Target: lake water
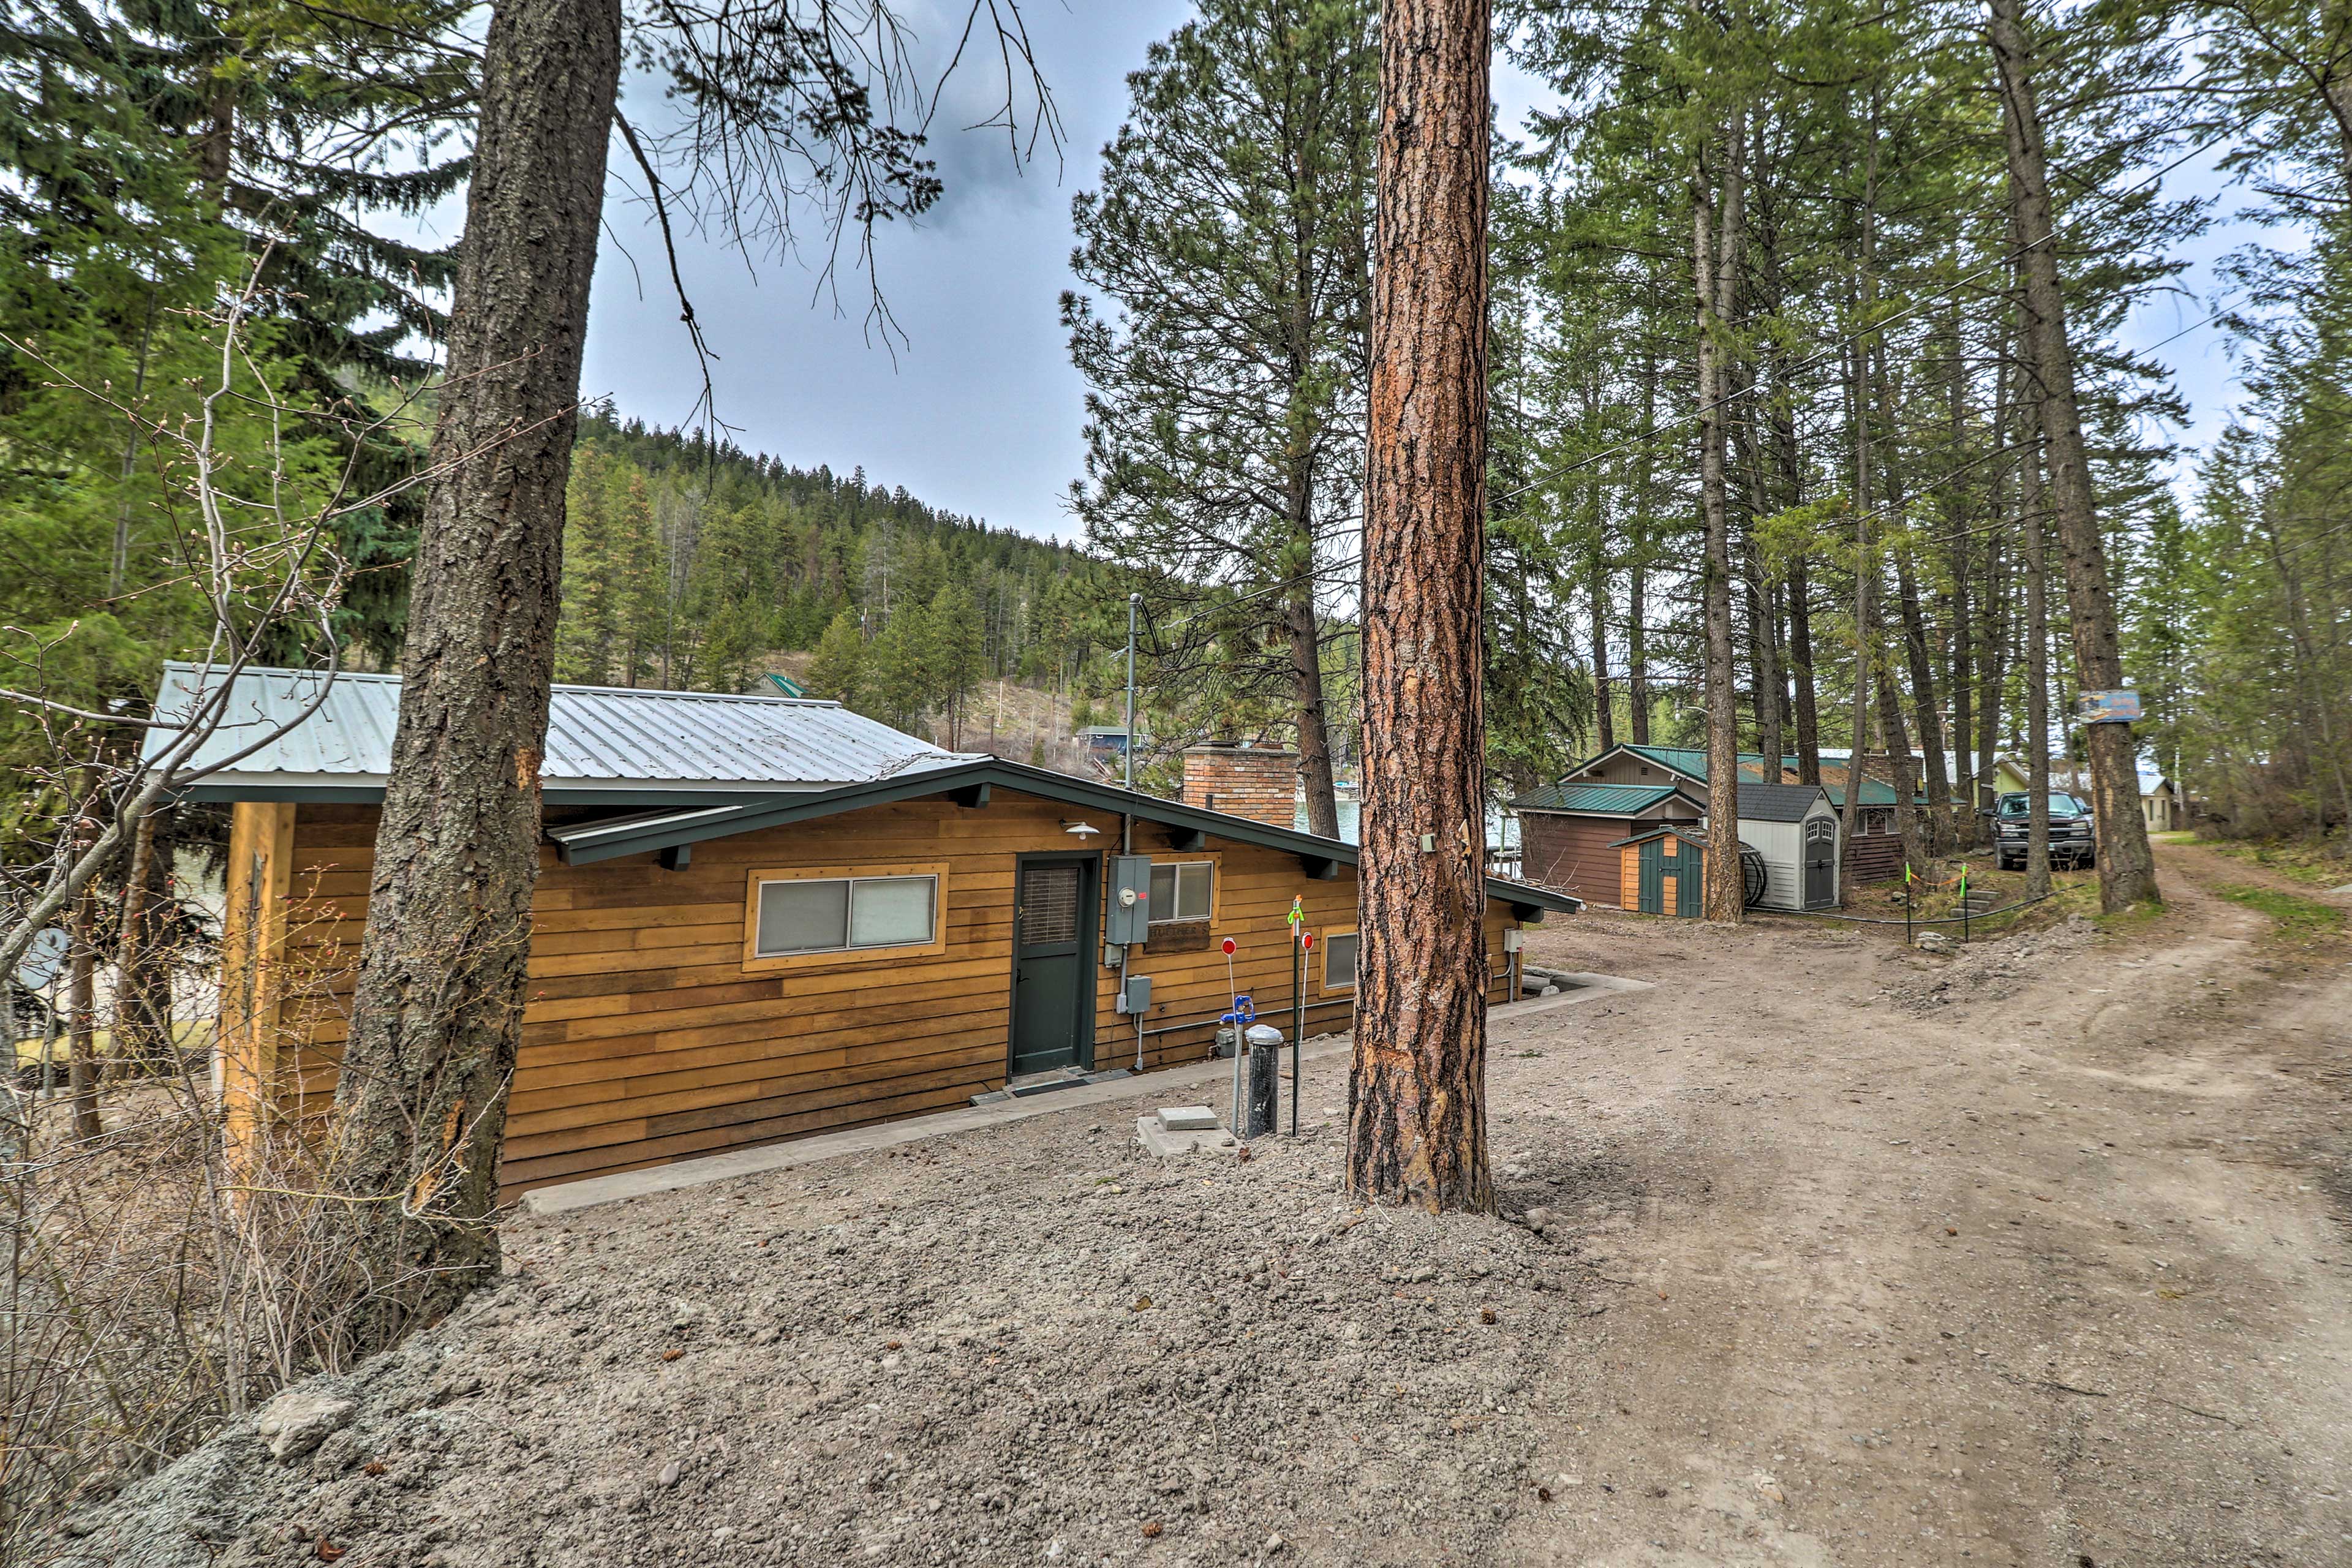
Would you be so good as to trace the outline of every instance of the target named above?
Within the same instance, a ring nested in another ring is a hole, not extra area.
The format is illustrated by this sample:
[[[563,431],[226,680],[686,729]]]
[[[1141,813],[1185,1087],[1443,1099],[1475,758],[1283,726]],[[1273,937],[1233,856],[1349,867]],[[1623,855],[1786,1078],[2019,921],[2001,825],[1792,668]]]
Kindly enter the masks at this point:
[[[1519,847],[1518,826],[1516,815],[1490,806],[1485,828],[1488,852],[1515,850]],[[1359,841],[1361,804],[1358,799],[1343,798],[1336,802],[1339,838],[1353,845]],[[1306,831],[1307,826],[1306,808],[1301,803],[1294,824],[1299,831]]]

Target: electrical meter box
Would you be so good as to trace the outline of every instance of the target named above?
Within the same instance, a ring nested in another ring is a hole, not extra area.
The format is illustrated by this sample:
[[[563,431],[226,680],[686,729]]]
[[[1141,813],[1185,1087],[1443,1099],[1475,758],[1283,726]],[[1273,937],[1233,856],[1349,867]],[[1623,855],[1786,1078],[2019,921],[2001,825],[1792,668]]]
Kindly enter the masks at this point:
[[[1149,935],[1151,861],[1148,856],[1117,856],[1112,858],[1111,888],[1105,924],[1105,942],[1114,945],[1143,945]]]
[[[1151,1004],[1152,979],[1147,975],[1129,975],[1118,999],[1118,1013],[1127,1016],[1141,1016],[1149,1013]]]

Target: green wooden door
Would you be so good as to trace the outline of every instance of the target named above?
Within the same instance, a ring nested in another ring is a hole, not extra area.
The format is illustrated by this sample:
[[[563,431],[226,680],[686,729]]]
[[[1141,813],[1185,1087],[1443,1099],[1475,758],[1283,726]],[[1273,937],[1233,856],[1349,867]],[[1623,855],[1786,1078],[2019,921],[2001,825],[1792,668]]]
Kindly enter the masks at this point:
[[[1676,896],[1674,912],[1677,917],[1696,918],[1701,912],[1704,876],[1704,850],[1686,842],[1679,845],[1675,874]]]
[[[1660,914],[1664,913],[1663,840],[1653,839],[1638,846],[1639,877],[1638,905],[1640,912]]]
[[[1012,1030],[1008,1070],[1013,1077],[1074,1066],[1091,1067],[1093,1030],[1092,956],[1098,858],[1089,856],[1021,856],[1017,867]]]

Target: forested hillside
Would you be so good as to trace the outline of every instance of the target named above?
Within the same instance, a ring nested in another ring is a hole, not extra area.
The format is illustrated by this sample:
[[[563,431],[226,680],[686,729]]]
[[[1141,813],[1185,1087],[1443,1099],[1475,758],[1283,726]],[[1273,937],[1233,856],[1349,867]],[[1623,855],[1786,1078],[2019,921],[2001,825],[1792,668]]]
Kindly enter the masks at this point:
[[[1090,609],[1101,597],[1102,568],[1071,547],[956,515],[852,473],[789,468],[777,459],[619,419],[606,409],[584,420],[569,484],[557,679],[574,681],[716,690],[746,689],[779,650],[817,650],[807,675],[812,689],[905,727],[935,713],[943,742],[958,738],[963,700],[980,680],[1066,679],[1090,653]]]

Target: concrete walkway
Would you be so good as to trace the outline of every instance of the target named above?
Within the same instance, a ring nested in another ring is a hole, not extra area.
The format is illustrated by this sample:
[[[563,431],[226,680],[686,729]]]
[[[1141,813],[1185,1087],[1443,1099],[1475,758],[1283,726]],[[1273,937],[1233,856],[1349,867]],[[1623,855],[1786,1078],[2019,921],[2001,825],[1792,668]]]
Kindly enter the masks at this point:
[[[538,1188],[520,1200],[530,1214],[548,1215],[895,1147],[1085,1107],[1150,1099],[1169,1104],[1177,1090],[1232,1081],[1231,1059],[1214,1059],[990,1105],[965,1108]],[[1490,1009],[1490,1026],[1501,1026],[1610,994],[1651,989],[1648,983],[1601,974],[1566,974],[1580,989]],[[1341,1034],[1309,1038],[1301,1049],[1302,1058],[1314,1061],[1351,1050],[1352,1036]]]

